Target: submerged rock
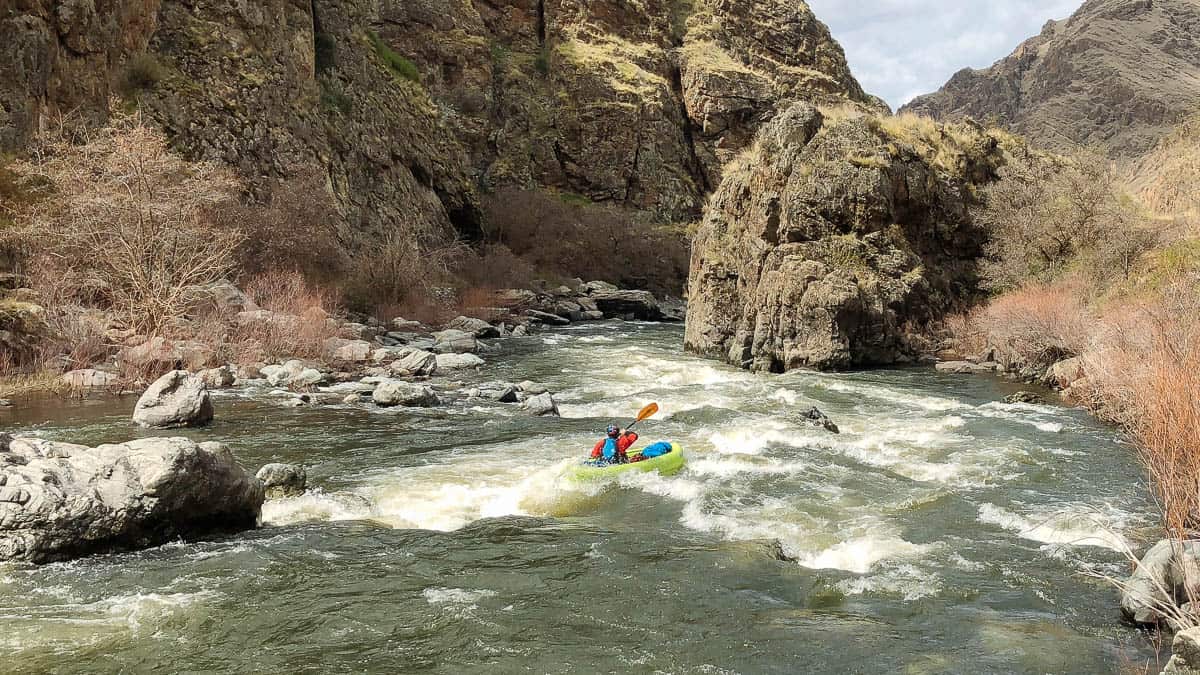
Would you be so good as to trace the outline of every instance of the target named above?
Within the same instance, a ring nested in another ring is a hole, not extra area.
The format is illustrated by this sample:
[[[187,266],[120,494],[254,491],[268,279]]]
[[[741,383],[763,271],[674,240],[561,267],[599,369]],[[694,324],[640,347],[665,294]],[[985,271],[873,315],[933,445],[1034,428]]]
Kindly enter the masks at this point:
[[[807,425],[813,427],[819,427],[836,434],[840,433],[838,426],[826,415],[814,406],[800,416]]]
[[[1045,403],[1045,398],[1036,393],[1027,391],[1021,391],[1005,397],[1004,402],[1011,404],[1041,404]]]
[[[939,372],[954,374],[984,374],[997,372],[997,368],[995,364],[985,363],[981,364],[968,361],[946,361],[935,364],[935,369]]]
[[[0,559],[40,563],[75,558],[92,553],[147,548],[178,538],[224,531],[235,531],[255,528],[264,497],[263,485],[240,466],[230,451],[220,443],[197,443],[183,438],[150,438],[92,447],[22,437],[0,445],[0,458],[5,464],[0,483]]]
[[[140,426],[151,428],[169,428],[203,426],[213,419],[214,413],[209,393],[202,379],[185,371],[179,370],[170,372],[156,380],[136,402],[132,420]]]
[[[266,499],[274,499],[297,496],[305,493],[307,482],[307,476],[305,468],[299,465],[280,463],[271,463],[264,466],[257,472],[256,477],[264,486]]]

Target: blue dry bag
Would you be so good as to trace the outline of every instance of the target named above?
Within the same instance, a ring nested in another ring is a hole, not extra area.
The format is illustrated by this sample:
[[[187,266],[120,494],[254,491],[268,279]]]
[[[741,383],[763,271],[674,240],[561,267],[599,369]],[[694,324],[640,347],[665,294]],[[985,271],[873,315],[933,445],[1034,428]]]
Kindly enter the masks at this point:
[[[647,458],[653,458],[668,454],[671,452],[672,448],[670,443],[660,442],[649,446],[640,454]]]

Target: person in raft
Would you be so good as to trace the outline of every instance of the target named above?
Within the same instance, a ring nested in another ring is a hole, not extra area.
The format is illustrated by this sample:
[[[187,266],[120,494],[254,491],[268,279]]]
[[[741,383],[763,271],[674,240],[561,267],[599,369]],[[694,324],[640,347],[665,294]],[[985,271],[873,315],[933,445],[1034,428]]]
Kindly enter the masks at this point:
[[[591,454],[591,459],[614,464],[622,464],[630,462],[626,451],[636,443],[639,437],[635,432],[626,431],[614,425],[608,425],[606,432],[606,438],[600,440],[595,446]]]

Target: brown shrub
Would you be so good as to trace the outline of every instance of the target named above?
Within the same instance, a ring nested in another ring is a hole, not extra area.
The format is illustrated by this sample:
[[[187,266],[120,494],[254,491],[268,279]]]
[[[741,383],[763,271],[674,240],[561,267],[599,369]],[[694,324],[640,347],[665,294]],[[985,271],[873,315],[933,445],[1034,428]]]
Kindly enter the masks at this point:
[[[487,238],[491,243],[503,245],[515,256],[524,260],[541,275],[562,278],[576,277],[603,280],[622,286],[648,289],[660,293],[679,294],[687,277],[689,252],[685,234],[678,228],[653,222],[647,215],[614,207],[592,204],[581,198],[541,191],[504,188],[492,195],[485,204],[488,226]]]
[[[337,236],[337,226],[340,217],[325,179],[317,173],[308,173],[287,180],[274,187],[263,203],[228,207],[215,214],[221,228],[228,231],[240,231],[245,235],[236,251],[237,267],[242,275],[253,277],[275,270],[294,270],[319,283],[332,284],[346,271],[348,257]]]
[[[234,253],[241,240],[241,233],[213,226],[212,212],[233,204],[241,186],[228,170],[211,163],[188,163],[169,151],[163,134],[143,124],[138,117],[115,113],[111,124],[76,143],[69,135],[47,136],[31,159],[14,164],[14,172],[43,180],[55,196],[34,202],[18,214],[17,224],[30,234],[31,266],[77,280],[91,297],[77,298],[81,303],[99,300],[131,327],[152,334],[184,314],[188,304],[189,287],[212,282],[227,276],[234,266]]]
[[[325,341],[338,336],[338,325],[330,317],[338,312],[333,294],[316,286],[295,271],[272,271],[251,279],[246,285],[245,292],[260,307],[276,313],[277,320],[251,322],[234,326],[221,342],[226,346],[229,361],[242,365],[273,361],[285,358],[322,359],[325,354]]]
[[[1060,360],[1080,353],[1088,344],[1089,329],[1092,322],[1090,314],[1073,290],[1063,285],[1033,285],[1001,296],[988,305],[975,311],[968,320],[948,323],[947,327],[956,331],[963,341],[976,346],[995,346],[1025,365],[1046,368]]]

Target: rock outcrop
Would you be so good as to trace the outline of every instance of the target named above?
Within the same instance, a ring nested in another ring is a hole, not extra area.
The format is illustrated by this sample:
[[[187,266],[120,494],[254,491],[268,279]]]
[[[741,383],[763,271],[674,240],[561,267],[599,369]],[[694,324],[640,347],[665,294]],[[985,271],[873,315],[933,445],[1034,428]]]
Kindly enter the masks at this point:
[[[1200,592],[1200,541],[1162,540],[1149,549],[1141,558],[1132,574],[1122,585],[1121,613],[1127,621],[1140,625],[1158,625],[1170,616],[1168,609],[1196,597]]]
[[[105,4],[31,1],[0,17],[0,152],[19,152],[59,112],[72,111],[88,121],[102,122],[113,94],[141,107],[188,157],[221,161],[237,168],[259,194],[271,191],[281,180],[316,176],[315,186],[334,200],[346,240],[376,241],[396,231],[417,242],[482,235],[476,185],[545,187],[679,221],[696,216],[727,160],[745,147],[759,127],[790,101],[881,103],[864,93],[851,74],[842,49],[805,3],[798,0],[617,1],[433,0],[382,3],[353,0],[222,2],[215,0],[118,0]],[[244,303],[216,288],[214,302],[229,307]]]
[[[1087,0],[1068,20],[1047,22],[1041,34],[1025,42],[1010,55],[986,70],[962,69],[938,92],[915,99],[903,109],[943,120],[956,120],[968,116],[1000,123],[1053,150],[1063,151],[1095,146],[1104,147],[1115,160],[1139,157],[1200,107],[1200,5],[1193,0]]]
[[[40,563],[73,558],[92,553],[147,548],[178,538],[255,528],[264,497],[263,486],[240,466],[230,451],[218,443],[198,443],[182,438],[150,438],[90,448],[85,446],[28,438],[0,441],[0,559]]]
[[[943,126],[925,120],[844,113],[828,118],[812,106],[797,103],[762,129],[752,152],[731,164],[704,217],[693,245],[685,346],[690,350],[757,371],[781,372],[796,368],[835,369],[906,361],[920,351],[909,339],[913,332],[976,298],[976,267],[986,235],[969,214],[975,187],[994,180],[1005,156],[997,140],[974,124]]]
[[[1179,631],[1174,637],[1172,643],[1172,656],[1162,671],[1163,675],[1200,675],[1200,627]]]
[[[156,380],[142,395],[136,403],[132,420],[140,426],[150,428],[170,428],[203,426],[212,421],[214,414],[211,398],[203,379],[186,371],[172,371]]]
[[[384,407],[393,407],[397,406],[412,407],[426,407],[438,405],[440,401],[438,396],[430,387],[398,380],[385,380],[377,385],[372,394],[372,399],[377,406]]]

